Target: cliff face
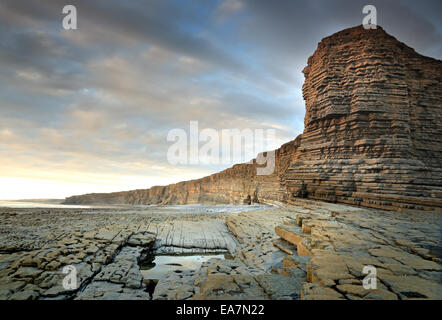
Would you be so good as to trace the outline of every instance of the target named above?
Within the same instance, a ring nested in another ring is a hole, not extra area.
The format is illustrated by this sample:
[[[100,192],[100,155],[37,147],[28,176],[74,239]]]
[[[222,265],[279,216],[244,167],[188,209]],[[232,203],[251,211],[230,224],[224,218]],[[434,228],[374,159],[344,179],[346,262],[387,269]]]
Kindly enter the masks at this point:
[[[135,190],[122,192],[80,195],[67,198],[64,203],[69,204],[182,204],[209,203],[244,203],[249,195],[252,202],[264,202],[268,203],[285,201],[287,197],[287,189],[284,183],[285,174],[292,158],[295,153],[300,137],[275,150],[275,169],[272,175],[256,176],[256,161],[252,164],[238,164],[221,172],[200,179],[181,182],[165,186],[156,186],[149,189]]]
[[[305,128],[303,134],[276,150],[275,171],[273,175],[261,176],[256,175],[256,164],[240,164],[216,174],[204,178],[151,189],[105,194],[92,194],[67,198],[65,203],[76,204],[100,203],[143,204],[230,203],[241,203],[250,195],[251,201],[270,202],[289,202],[300,189],[305,190],[301,195],[308,198],[396,210],[420,209],[441,210],[442,206],[442,76],[442,61],[424,57],[380,29],[365,30],[361,26],[344,30],[322,40],[303,71],[305,76],[303,95],[306,102]]]
[[[442,141],[440,137],[442,130],[442,61],[421,56],[380,29],[368,30],[358,27],[345,30],[322,40],[316,51],[308,60],[308,65],[303,71],[306,79],[303,88],[303,93],[306,104],[305,127],[299,152],[287,171],[286,180],[289,189],[296,189],[302,179],[307,185],[307,192],[311,198],[385,208],[406,207],[427,204],[442,197]]]

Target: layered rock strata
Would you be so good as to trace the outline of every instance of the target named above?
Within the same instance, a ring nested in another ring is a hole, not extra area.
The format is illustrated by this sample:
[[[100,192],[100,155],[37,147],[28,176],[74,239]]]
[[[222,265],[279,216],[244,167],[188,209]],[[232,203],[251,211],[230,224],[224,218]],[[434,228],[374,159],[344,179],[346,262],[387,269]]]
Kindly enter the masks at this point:
[[[309,200],[302,200],[285,207],[234,213],[191,213],[165,206],[133,209],[0,209],[0,300],[53,299],[144,299],[239,299],[442,299],[442,254],[440,213],[412,214],[391,212]],[[210,259],[198,267],[185,270],[176,262],[169,265],[174,268],[162,276],[153,291],[148,288],[152,278],[146,277],[142,265],[146,254],[164,254],[164,249],[174,248],[173,253],[187,253],[192,249],[197,256],[219,249],[230,252],[231,259]],[[63,287],[64,267],[69,265],[77,267],[78,288],[73,290]],[[377,287],[368,289],[363,286],[365,266],[375,266]]]
[[[305,78],[303,93],[306,104],[305,127],[303,134],[275,151],[275,172],[270,175],[256,175],[256,164],[239,164],[221,172],[201,179],[148,189],[106,194],[92,194],[67,198],[65,203],[74,204],[104,203],[109,204],[175,204],[198,203],[240,203],[249,198],[256,202],[287,202],[303,188],[302,196],[313,199],[400,211],[419,210],[442,210],[442,100],[442,62],[419,54],[387,33],[381,28],[366,30],[360,26],[344,30],[322,40],[303,71]]]
[[[104,299],[150,299],[148,287],[140,269],[140,263],[144,261],[152,254],[176,254],[196,252],[200,254],[217,251],[234,252],[237,242],[228,230],[223,220],[217,214],[201,212],[191,213],[171,208],[163,208],[125,209],[16,209],[0,208],[0,300],[57,299]],[[77,288],[64,288],[63,283],[65,266],[72,266],[76,268],[77,280]],[[194,212],[199,210],[193,207]]]
[[[314,54],[309,58],[307,67],[303,71],[306,79],[303,88],[303,93],[306,104],[305,127],[298,153],[288,169],[285,176],[288,189],[297,189],[303,179],[306,185],[309,198],[391,209],[423,208],[440,207],[442,168],[442,143],[439,137],[442,132],[442,61],[423,57],[379,28],[375,30],[366,30],[359,27],[345,30],[322,40]]]
[[[302,200],[295,204],[288,204],[286,208],[282,208],[226,215],[224,217],[227,226],[239,243],[232,254],[233,260],[212,259],[203,264],[200,269],[189,272],[176,274],[172,272],[158,283],[153,296],[154,299],[176,300],[181,298],[198,300],[215,299],[240,300],[255,299],[272,299],[333,300],[337,299],[370,300],[442,299],[441,272],[440,216],[436,213],[410,215],[406,213],[386,212],[381,210],[360,208],[308,200]],[[368,266],[374,267],[376,287],[367,288],[362,284],[368,275],[363,269]]]

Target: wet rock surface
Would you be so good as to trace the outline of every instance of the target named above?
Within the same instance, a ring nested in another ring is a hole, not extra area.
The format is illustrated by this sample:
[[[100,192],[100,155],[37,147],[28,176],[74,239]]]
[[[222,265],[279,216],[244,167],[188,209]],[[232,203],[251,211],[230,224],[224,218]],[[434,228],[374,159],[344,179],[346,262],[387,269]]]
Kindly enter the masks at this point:
[[[151,299],[138,265],[155,250],[175,253],[224,251],[233,250],[237,243],[218,214],[200,212],[193,214],[183,207],[183,214],[171,209],[168,213],[156,208],[108,209],[0,209],[0,299]],[[72,266],[76,268],[77,289],[64,289],[63,280],[67,274],[63,273],[64,266]]]
[[[394,213],[377,210],[370,210],[331,204],[321,204],[310,201],[299,201],[303,208],[309,211],[296,213],[289,221],[295,220],[297,225],[292,227],[280,226],[275,229],[281,238],[297,247],[297,254],[309,257],[305,270],[308,283],[303,285],[301,295],[302,299],[408,299],[412,298],[433,299],[442,299],[441,264],[442,251],[441,242],[441,214],[424,212],[415,215]],[[363,281],[367,274],[363,272],[364,266],[375,266],[377,289],[364,289]]]
[[[167,214],[166,208],[160,213],[145,208],[131,209],[0,209],[0,299],[22,300],[31,299],[159,299],[163,300],[202,299],[229,299],[233,300],[266,299],[442,299],[441,230],[441,213],[423,212],[416,214],[395,213],[373,209],[366,209],[301,199],[284,207],[227,214],[179,214],[177,210]],[[143,278],[140,265],[152,252],[174,254],[230,252],[230,259],[211,258],[194,270],[172,269],[153,286],[151,280]],[[63,288],[63,267],[73,265],[77,271],[78,289],[72,290]],[[377,289],[364,289],[364,266],[375,266]]]

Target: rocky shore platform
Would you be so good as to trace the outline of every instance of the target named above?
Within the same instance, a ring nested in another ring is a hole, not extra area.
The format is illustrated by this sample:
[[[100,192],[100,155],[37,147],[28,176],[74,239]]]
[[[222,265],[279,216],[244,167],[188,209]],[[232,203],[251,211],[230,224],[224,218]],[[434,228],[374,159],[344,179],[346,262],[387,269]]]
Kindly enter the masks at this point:
[[[0,208],[0,300],[50,299],[152,299],[173,300],[196,299],[228,299],[235,300],[258,299],[388,299],[442,299],[441,228],[441,212],[427,212],[410,214],[299,199],[280,207],[254,206],[193,206],[84,209],[30,209]],[[154,257],[166,254],[170,256],[217,254],[217,258],[207,259],[194,269],[183,270],[178,263],[170,264],[171,270],[155,281],[143,276],[143,265],[153,261]],[[69,265],[76,268],[77,287],[73,290],[63,288],[63,267]],[[365,266],[373,267],[376,288],[364,288]],[[219,258],[219,254],[226,254],[224,259]]]

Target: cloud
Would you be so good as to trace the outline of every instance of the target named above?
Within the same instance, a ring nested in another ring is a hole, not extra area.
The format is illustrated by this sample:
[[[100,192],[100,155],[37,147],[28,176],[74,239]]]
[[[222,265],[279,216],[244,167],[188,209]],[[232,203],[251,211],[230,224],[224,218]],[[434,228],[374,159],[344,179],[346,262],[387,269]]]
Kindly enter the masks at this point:
[[[237,13],[243,9],[244,5],[242,1],[238,0],[227,0],[225,1],[220,3],[220,4],[216,9],[214,14],[217,20],[221,21]]]
[[[79,30],[62,30],[62,2],[54,0],[33,0],[25,1],[3,0],[0,4],[0,176],[20,179],[24,178],[35,179],[27,188],[32,188],[36,179],[71,182],[78,188],[90,182],[97,192],[110,190],[102,187],[112,181],[115,190],[162,184],[198,177],[224,169],[226,165],[188,166],[170,166],[166,159],[168,145],[166,138],[169,130],[176,128],[188,129],[190,120],[198,120],[200,128],[228,129],[235,128],[276,128],[278,137],[284,142],[291,140],[303,130],[304,105],[301,92],[303,77],[301,71],[320,39],[344,28],[361,24],[364,1],[349,1],[245,0],[193,1],[184,3],[172,0],[133,1],[101,0],[94,1],[78,0],[69,2],[77,7]],[[437,1],[371,1],[378,7],[378,21],[386,30],[421,53],[438,58],[442,57],[440,10],[442,5]]]

